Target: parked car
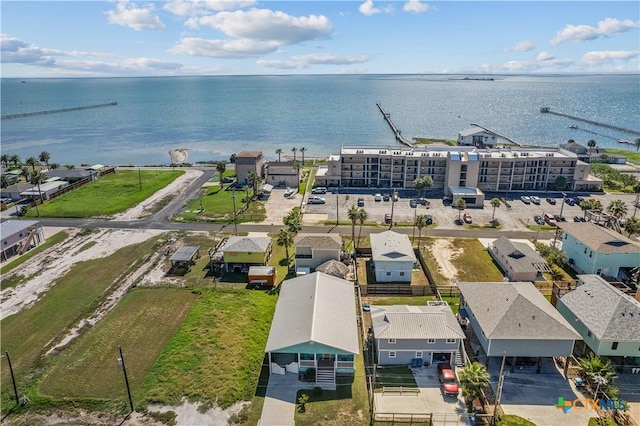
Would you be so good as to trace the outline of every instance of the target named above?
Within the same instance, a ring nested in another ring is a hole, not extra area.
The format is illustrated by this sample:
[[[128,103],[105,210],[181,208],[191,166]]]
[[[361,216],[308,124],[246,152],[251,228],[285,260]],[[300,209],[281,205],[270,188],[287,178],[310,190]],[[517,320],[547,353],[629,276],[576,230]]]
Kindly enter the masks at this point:
[[[384,194],[383,197],[383,201],[387,202],[390,201],[390,195],[388,194]]]
[[[532,196],[531,195],[530,200],[533,204],[539,205],[540,203],[540,198],[537,196]]]
[[[523,203],[526,204],[530,204],[531,202],[531,198],[528,196],[521,196],[520,198]]]
[[[447,370],[452,370],[450,363],[448,361],[438,362],[437,367],[438,374],[439,376],[442,371],[442,370],[449,369]]]
[[[411,208],[417,208],[418,202],[416,199],[411,199],[409,203]]]
[[[441,385],[442,392],[446,396],[456,397],[458,395],[459,391],[458,385],[456,381],[455,374],[452,369],[442,368],[439,373],[439,378]]]
[[[541,216],[535,216],[534,219],[535,223],[539,225],[544,225],[545,223],[545,221],[543,217]]]
[[[378,193],[374,195],[374,201],[382,201],[382,195]]]
[[[358,207],[362,207],[366,204],[365,203],[363,198],[358,198],[357,201],[357,205]]]
[[[315,187],[317,188],[313,188],[311,192],[313,194],[326,194],[327,192],[327,188],[325,187]]]
[[[287,188],[284,193],[284,196],[288,198],[294,195],[295,193],[294,189],[290,188]]]
[[[546,198],[546,202],[552,205],[556,205],[556,201],[555,198]]]
[[[574,206],[576,203],[574,198],[566,198],[565,201],[566,204],[570,206]]]
[[[222,180],[223,183],[230,183],[234,182],[234,179],[230,177],[224,177]]]
[[[433,219],[432,215],[428,214],[426,216],[426,223],[427,225],[431,225],[433,223]]]
[[[586,219],[580,216],[574,216],[573,221],[576,222],[586,222]]]
[[[307,203],[310,204],[324,204],[326,203],[326,199],[322,197],[316,196],[312,196],[311,198],[310,196]]]
[[[385,214],[385,223],[389,224],[390,222],[391,224],[392,218],[392,217],[390,213],[386,213],[388,214]]]
[[[551,226],[556,226],[557,224],[557,223],[554,216],[550,214],[547,213],[543,215],[546,223]]]
[[[464,222],[469,224],[472,223],[472,217],[470,213],[464,213],[463,216],[463,220]]]
[[[565,222],[566,220],[567,219],[563,216],[559,215],[554,215],[554,220],[555,218],[556,222]]]

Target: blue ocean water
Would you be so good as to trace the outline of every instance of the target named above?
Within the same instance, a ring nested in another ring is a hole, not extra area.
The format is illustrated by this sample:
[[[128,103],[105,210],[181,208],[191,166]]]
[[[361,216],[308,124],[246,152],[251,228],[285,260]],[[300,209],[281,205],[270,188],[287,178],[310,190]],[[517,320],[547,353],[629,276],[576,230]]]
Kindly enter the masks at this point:
[[[225,159],[242,150],[262,150],[268,158],[276,159],[275,149],[282,148],[285,155],[292,155],[291,148],[306,147],[305,157],[320,157],[339,152],[341,145],[395,145],[394,137],[375,104],[380,103],[406,137],[456,138],[458,132],[477,123],[525,145],[555,146],[572,139],[584,144],[592,138],[602,147],[636,148],[618,143],[617,139],[634,140],[635,136],[540,112],[541,107],[630,129],[640,129],[640,75],[605,75],[501,76],[492,81],[461,80],[462,76],[424,75],[328,75],[324,76],[245,76],[146,78],[1,80],[1,111],[3,115],[117,102],[117,106],[13,119],[1,120],[1,153],[27,158],[48,150],[52,162],[63,164],[99,163],[113,165],[137,165],[170,164],[168,150],[182,148],[190,149],[188,162]],[[580,129],[569,129],[570,124],[577,124]]]

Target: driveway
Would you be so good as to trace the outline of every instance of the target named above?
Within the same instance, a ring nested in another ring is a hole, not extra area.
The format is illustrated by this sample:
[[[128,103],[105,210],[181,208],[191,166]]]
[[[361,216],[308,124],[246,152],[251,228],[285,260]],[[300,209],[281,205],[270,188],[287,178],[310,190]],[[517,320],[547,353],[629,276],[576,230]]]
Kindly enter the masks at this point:
[[[296,394],[300,384],[297,374],[289,373],[283,375],[271,374],[269,380],[264,402],[261,418],[258,424],[261,426],[293,426],[296,404]]]
[[[286,189],[282,188],[274,188],[271,193],[265,204],[266,217],[262,224],[267,224],[280,226],[283,225],[283,218],[288,214],[289,214],[294,207],[300,207],[303,196],[297,192],[294,196],[286,197],[284,195]]]
[[[418,394],[407,394],[399,395],[395,393],[374,393],[375,412],[379,414],[405,414],[428,415],[433,413],[434,424],[445,424],[450,421],[454,424],[468,424],[465,418],[461,419],[460,416],[465,413],[465,407],[464,400],[460,395],[456,398],[446,397],[441,393],[436,366],[418,368],[412,370],[419,390]]]

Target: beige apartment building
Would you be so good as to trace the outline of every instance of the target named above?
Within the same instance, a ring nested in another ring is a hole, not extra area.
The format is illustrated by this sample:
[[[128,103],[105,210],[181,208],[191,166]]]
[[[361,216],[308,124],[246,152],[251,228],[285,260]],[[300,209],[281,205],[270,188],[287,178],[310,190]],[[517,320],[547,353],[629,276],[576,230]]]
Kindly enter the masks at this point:
[[[498,148],[478,148],[474,146],[436,146],[410,147],[366,147],[342,146],[340,154],[330,155],[326,166],[321,166],[316,175],[316,185],[327,186],[412,189],[414,179],[428,175],[433,178],[433,189],[442,189],[446,195],[453,195],[453,200],[464,198],[468,205],[481,205],[484,201],[484,191],[506,191],[554,189],[558,178],[563,177],[566,183],[565,189],[569,191],[587,191],[600,190],[603,181],[589,175],[589,164],[580,161],[575,153],[559,148],[530,148],[520,147]]]

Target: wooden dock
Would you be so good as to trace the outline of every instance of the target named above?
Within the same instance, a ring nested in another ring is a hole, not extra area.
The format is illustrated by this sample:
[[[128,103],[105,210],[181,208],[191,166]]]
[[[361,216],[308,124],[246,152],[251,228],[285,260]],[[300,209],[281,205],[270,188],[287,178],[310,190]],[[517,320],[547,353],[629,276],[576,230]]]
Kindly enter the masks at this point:
[[[621,127],[600,122],[579,117],[559,112],[552,111],[550,107],[542,107],[540,110],[541,113],[547,113],[556,115],[591,124],[596,126],[603,127],[622,132],[630,134],[637,136],[640,136],[640,131]]]
[[[2,120],[8,119],[21,118],[40,115],[44,115],[57,113],[61,113],[75,111],[112,106],[116,106],[118,102],[112,102],[108,103],[100,104],[95,105],[83,106],[68,108],[31,112],[17,114],[3,115],[1,117]]]
[[[377,106],[392,130],[394,132],[395,138],[397,141],[409,147],[413,147],[413,143],[401,135],[401,131],[397,128],[391,119],[389,113],[385,112],[380,104],[376,102],[376,106]]]

